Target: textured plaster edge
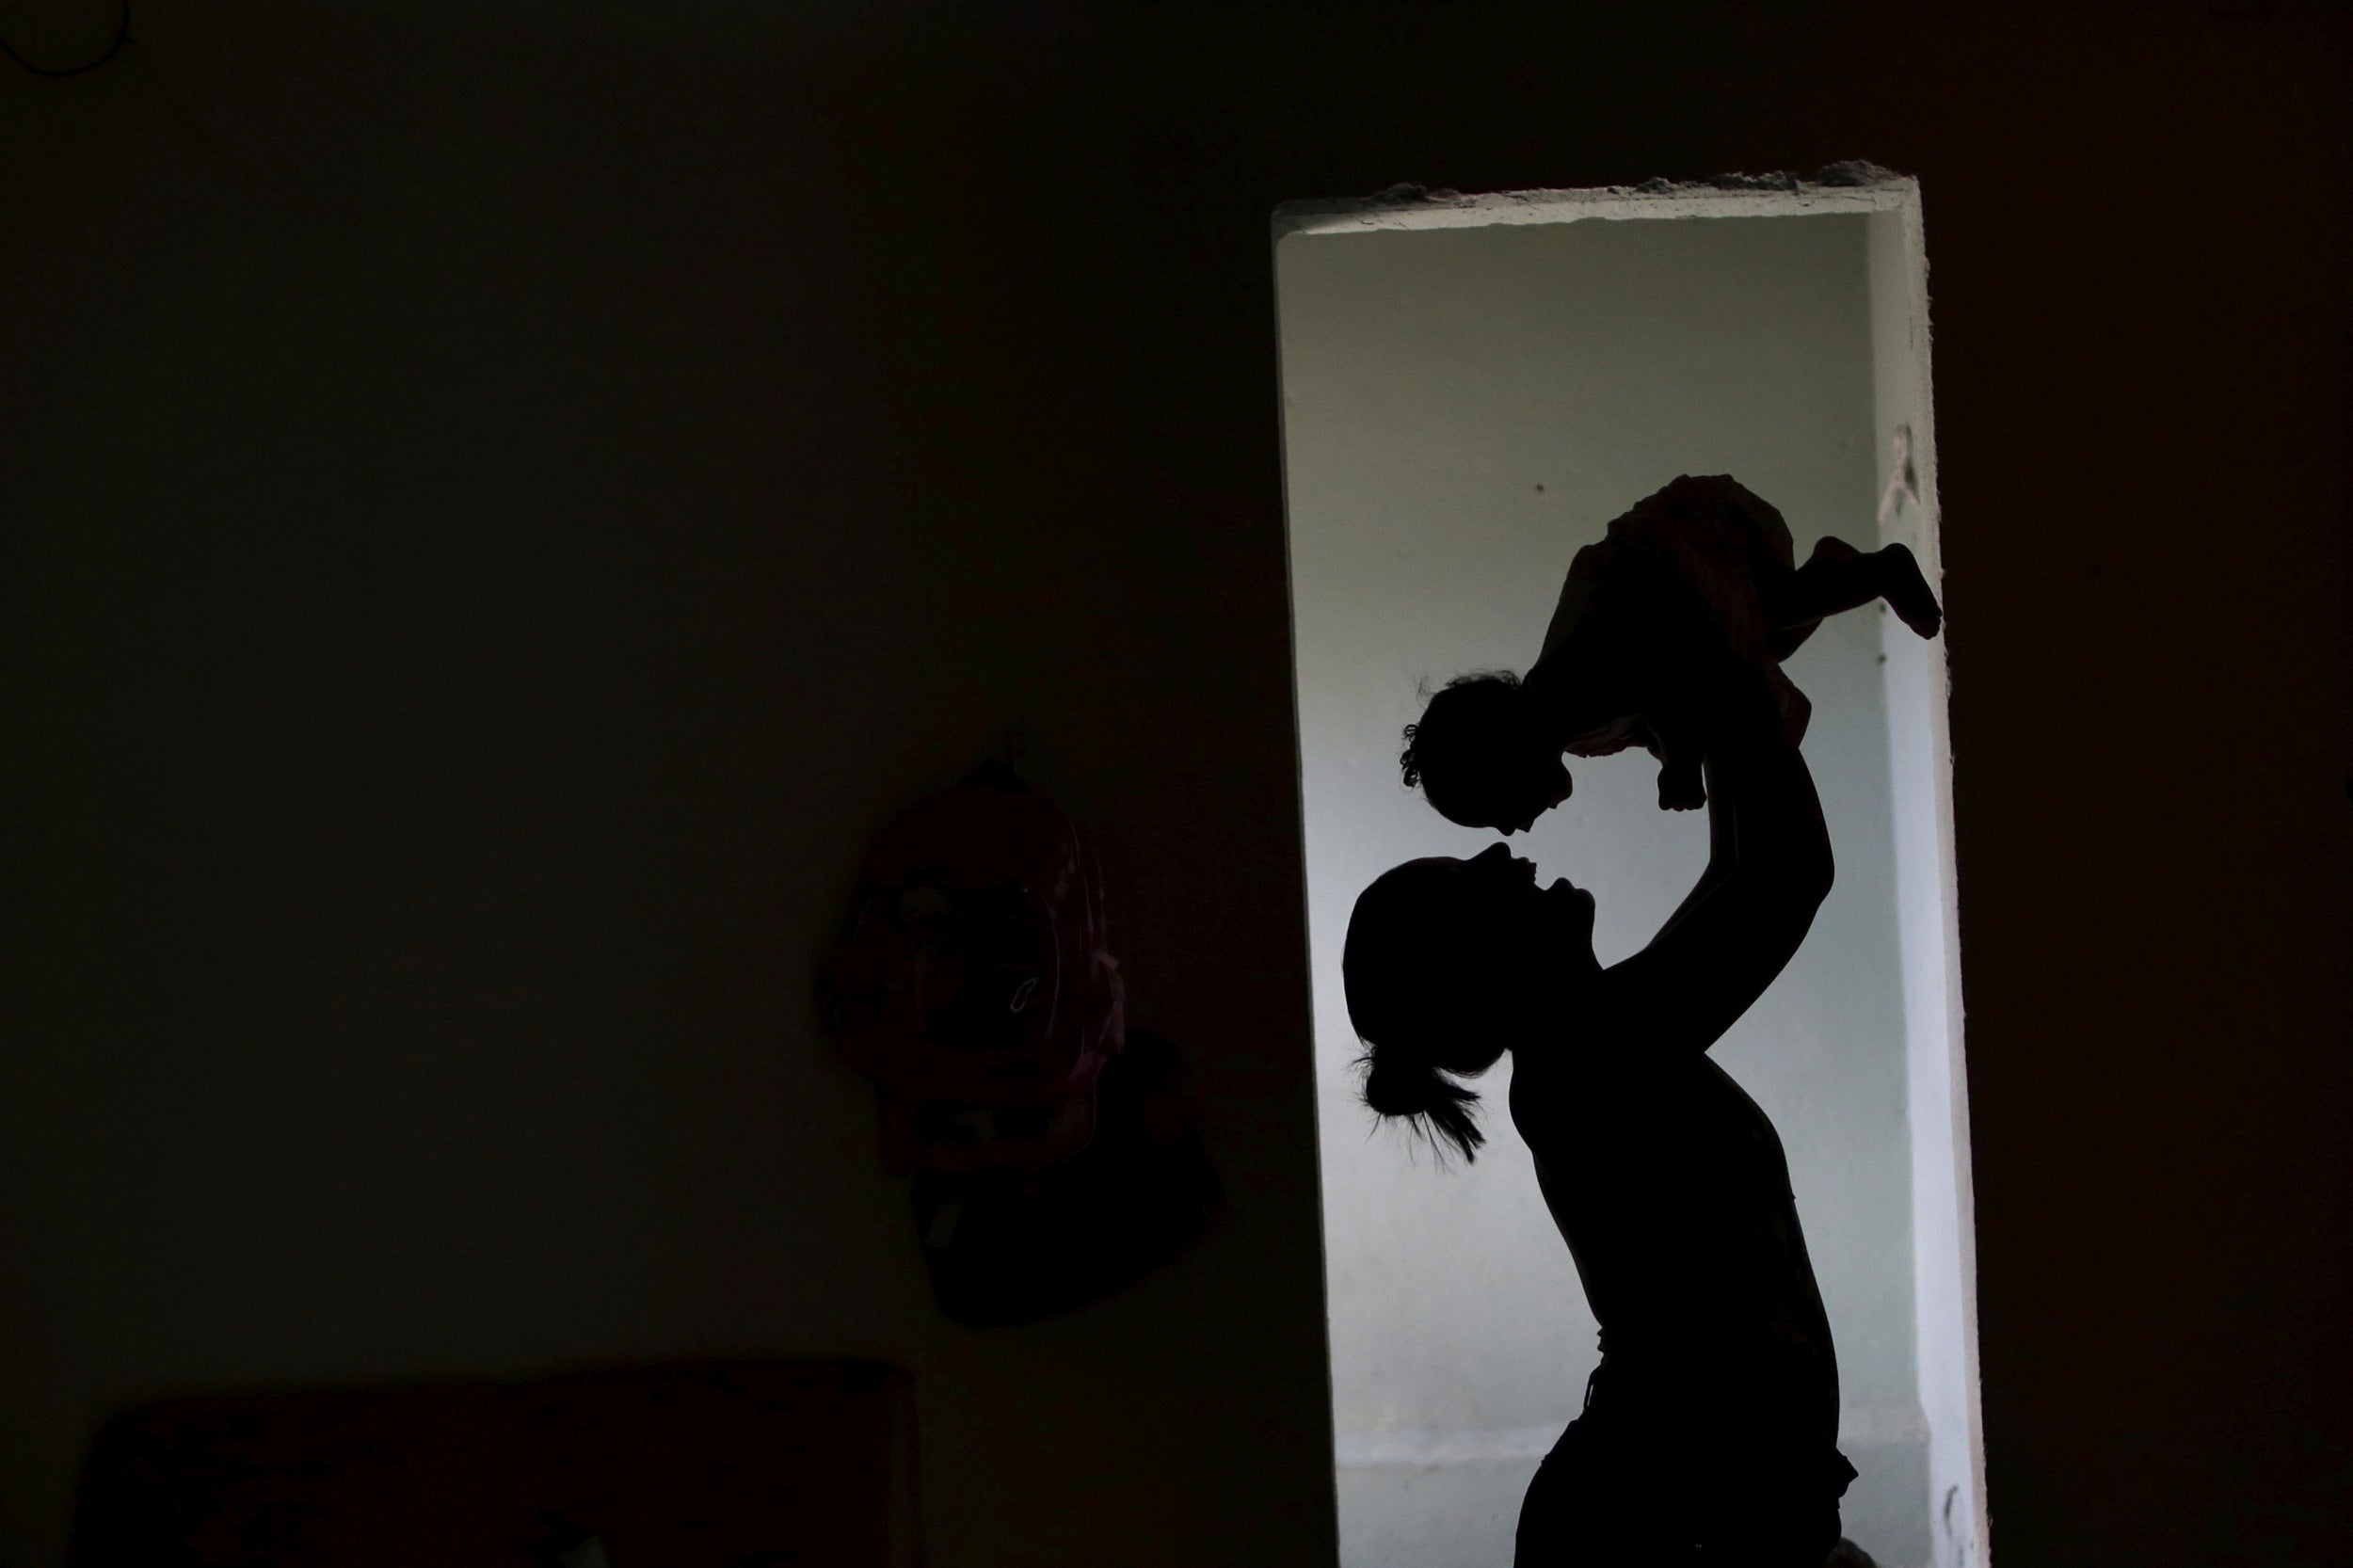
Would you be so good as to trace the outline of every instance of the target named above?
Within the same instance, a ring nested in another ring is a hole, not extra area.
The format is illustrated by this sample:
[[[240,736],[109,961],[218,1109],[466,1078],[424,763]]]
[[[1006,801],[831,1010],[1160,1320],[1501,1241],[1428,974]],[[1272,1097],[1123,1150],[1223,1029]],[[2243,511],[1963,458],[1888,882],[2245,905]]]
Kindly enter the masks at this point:
[[[1900,207],[1916,188],[1913,179],[1861,161],[1830,165],[1809,179],[1786,173],[1719,175],[1710,180],[1676,183],[1658,178],[1635,185],[1467,194],[1401,184],[1367,198],[1292,201],[1277,207],[1272,216],[1273,237],[1481,227],[1493,225],[1561,223],[1597,218],[1609,220],[1753,216],[1891,211]]]

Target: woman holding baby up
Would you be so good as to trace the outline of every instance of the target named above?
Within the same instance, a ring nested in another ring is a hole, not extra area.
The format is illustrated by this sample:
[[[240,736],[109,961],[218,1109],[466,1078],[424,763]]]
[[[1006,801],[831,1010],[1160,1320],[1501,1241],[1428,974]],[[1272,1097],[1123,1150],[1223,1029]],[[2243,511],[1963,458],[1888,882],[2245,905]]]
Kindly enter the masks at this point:
[[[1662,1562],[1795,1568],[1866,1560],[1839,1539],[1838,1500],[1854,1473],[1835,1448],[1839,1404],[1836,1362],[1777,1135],[1762,1111],[1706,1054],[1797,952],[1833,882],[1832,850],[1815,788],[1765,677],[1748,661],[1725,660],[1694,709],[1703,748],[1712,853],[1701,881],[1642,952],[1605,969],[1593,954],[1593,899],[1563,879],[1539,888],[1533,866],[1498,845],[1468,860],[1417,859],[1385,873],[1357,901],[1343,959],[1348,1007],[1369,1051],[1365,1099],[1380,1114],[1411,1118],[1469,1159],[1481,1139],[1468,1112],[1477,1096],[1458,1081],[1513,1052],[1510,1109],[1602,1330],[1603,1355],[1580,1415],[1541,1466],[1520,1515],[1517,1568]]]

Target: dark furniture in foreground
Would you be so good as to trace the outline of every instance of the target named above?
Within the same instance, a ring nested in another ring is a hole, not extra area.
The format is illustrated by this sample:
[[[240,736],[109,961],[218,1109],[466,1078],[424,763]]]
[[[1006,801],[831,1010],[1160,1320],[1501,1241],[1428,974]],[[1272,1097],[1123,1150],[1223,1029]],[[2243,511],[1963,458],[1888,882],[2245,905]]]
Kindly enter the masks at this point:
[[[333,1564],[340,1568],[911,1568],[918,1562],[912,1400],[907,1373],[874,1362],[623,1365],[508,1384],[488,1382],[200,1396],[150,1405],[120,1416],[102,1432],[86,1464],[72,1552],[72,1568]]]

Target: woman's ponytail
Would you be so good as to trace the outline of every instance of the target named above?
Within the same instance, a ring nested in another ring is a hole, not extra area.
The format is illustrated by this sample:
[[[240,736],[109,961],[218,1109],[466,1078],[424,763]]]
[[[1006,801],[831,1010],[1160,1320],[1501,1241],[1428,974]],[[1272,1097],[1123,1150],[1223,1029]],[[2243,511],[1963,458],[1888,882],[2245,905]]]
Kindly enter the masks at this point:
[[[1371,1043],[1360,1061],[1366,1071],[1363,1086],[1363,1102],[1380,1116],[1407,1119],[1435,1144],[1442,1139],[1471,1163],[1484,1139],[1470,1112],[1480,1097],[1432,1063],[1397,1046],[1385,1048]]]
[[[1471,1113],[1480,1097],[1457,1080],[1485,1071],[1501,1054],[1504,1042],[1481,1020],[1476,1000],[1493,958],[1481,948],[1478,922],[1464,919],[1455,861],[1411,861],[1377,878],[1357,899],[1343,946],[1342,975],[1350,1021],[1365,1045],[1363,1102],[1381,1116],[1407,1119],[1443,1153],[1449,1147],[1470,1162],[1484,1139]]]

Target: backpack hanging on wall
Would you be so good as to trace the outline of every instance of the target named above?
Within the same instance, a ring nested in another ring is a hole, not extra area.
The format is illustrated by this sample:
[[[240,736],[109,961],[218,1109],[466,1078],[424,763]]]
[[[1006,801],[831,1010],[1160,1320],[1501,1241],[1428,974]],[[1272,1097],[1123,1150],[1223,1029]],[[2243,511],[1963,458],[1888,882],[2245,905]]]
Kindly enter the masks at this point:
[[[1170,1042],[1142,1031],[1128,1048],[1118,968],[1105,949],[1099,889],[1080,838],[1049,799],[1000,762],[913,806],[886,827],[867,856],[847,933],[820,972],[820,1008],[845,1061],[876,1084],[886,1169],[914,1177],[908,1196],[931,1288],[947,1316],[974,1327],[1021,1321],[1077,1307],[1140,1279],[1203,1232],[1219,1200],[1218,1182],[1185,1110],[1181,1057]]]
[[[1096,1088],[1100,1105],[1096,1138],[1068,1162],[1040,1171],[917,1172],[909,1194],[928,1279],[942,1311],[957,1321],[978,1327],[1024,1321],[1072,1309],[1140,1281],[1206,1231],[1220,1201],[1219,1184],[1188,1114],[1184,1063],[1175,1045],[1149,1029],[1131,1029],[1125,1050],[1106,1064]]]
[[[1122,993],[1115,961],[1103,945],[1099,895],[1089,860],[1068,818],[1004,764],[987,763],[959,785],[920,800],[887,826],[867,856],[848,933],[822,971],[821,1010],[845,1061],[879,1090],[884,1162],[892,1173],[1047,1168],[1074,1157],[1095,1136],[1097,1076],[1124,1041]]]

